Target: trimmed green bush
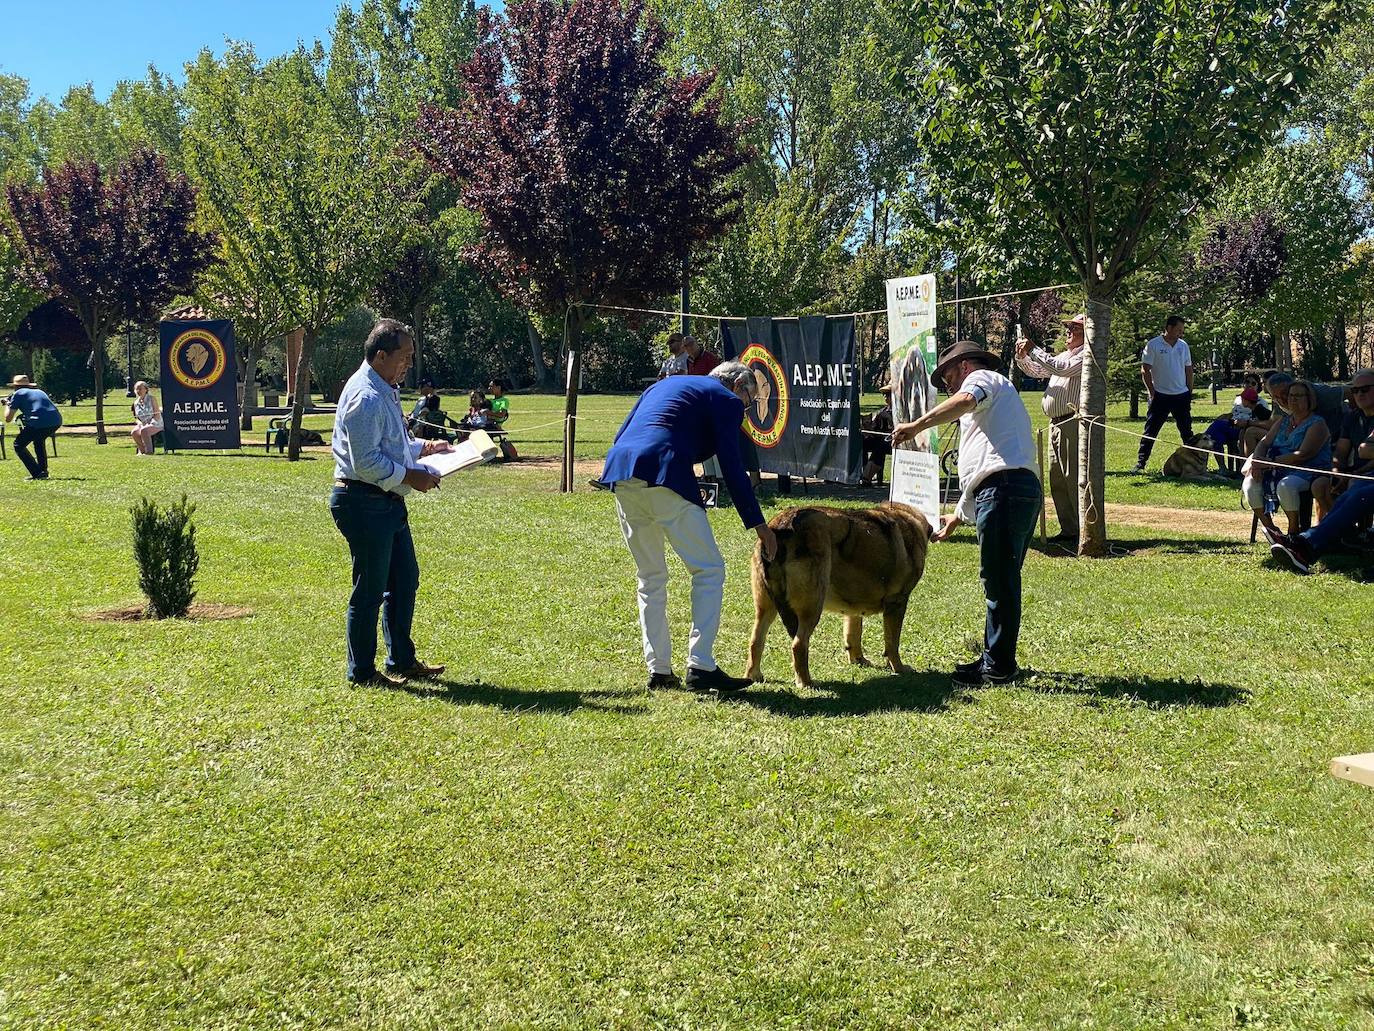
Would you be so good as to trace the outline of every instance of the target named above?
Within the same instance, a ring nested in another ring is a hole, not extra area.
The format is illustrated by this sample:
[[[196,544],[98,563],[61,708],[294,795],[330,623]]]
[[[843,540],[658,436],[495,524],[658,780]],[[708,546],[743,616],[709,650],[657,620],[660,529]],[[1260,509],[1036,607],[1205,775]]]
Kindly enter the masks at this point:
[[[195,541],[195,527],[191,520],[196,507],[183,493],[182,499],[163,510],[152,499],[145,497],[132,507],[134,551],[139,570],[139,587],[148,600],[147,610],[150,616],[160,619],[185,616],[195,596],[194,579],[198,569],[199,558]]]

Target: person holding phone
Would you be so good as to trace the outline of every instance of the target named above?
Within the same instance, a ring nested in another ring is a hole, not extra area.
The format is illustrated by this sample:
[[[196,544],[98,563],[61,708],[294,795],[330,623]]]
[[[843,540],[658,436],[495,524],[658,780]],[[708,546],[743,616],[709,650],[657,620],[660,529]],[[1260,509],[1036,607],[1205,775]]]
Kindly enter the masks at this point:
[[[1049,380],[1041,404],[1050,424],[1050,454],[1049,485],[1060,529],[1053,542],[1076,547],[1080,531],[1078,510],[1079,426],[1075,409],[1079,403],[1085,339],[1085,312],[1064,320],[1067,335],[1065,350],[1056,354],[1043,348],[1033,347],[1017,323],[1017,365],[1028,375]]]

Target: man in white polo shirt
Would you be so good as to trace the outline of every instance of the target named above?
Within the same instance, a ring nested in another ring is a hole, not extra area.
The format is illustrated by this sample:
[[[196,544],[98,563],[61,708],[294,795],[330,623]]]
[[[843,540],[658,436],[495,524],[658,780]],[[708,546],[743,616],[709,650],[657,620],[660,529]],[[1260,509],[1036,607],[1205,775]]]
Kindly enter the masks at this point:
[[[975,522],[980,551],[980,574],[986,597],[985,644],[980,658],[957,666],[952,681],[963,686],[1011,682],[1019,672],[1016,655],[1021,617],[1021,570],[1042,505],[1042,489],[1036,471],[1036,455],[1029,416],[1012,382],[998,372],[1000,359],[971,341],[959,341],[940,356],[932,378],[945,383],[950,398],[914,421],[898,425],[891,436],[895,446],[931,428],[957,420],[960,424],[959,460],[960,500],[953,516],[945,517],[931,540],[946,541],[962,522]]]
[[[1147,416],[1134,473],[1144,473],[1156,437],[1169,417],[1174,418],[1183,444],[1193,444],[1191,404],[1193,385],[1193,365],[1188,343],[1180,337],[1184,320],[1180,315],[1169,315],[1164,332],[1148,341],[1142,353],[1141,364],[1142,378],[1149,393]]]

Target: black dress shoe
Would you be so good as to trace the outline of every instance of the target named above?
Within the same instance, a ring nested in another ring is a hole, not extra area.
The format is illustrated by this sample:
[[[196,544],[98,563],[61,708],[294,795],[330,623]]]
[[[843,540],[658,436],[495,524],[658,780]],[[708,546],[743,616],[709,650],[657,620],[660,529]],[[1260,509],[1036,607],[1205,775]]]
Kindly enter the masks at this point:
[[[751,681],[746,678],[730,676],[718,668],[709,671],[692,668],[687,673],[686,686],[689,690],[702,692],[715,691],[722,693],[731,693],[740,691],[750,686]]]
[[[652,673],[647,684],[647,690],[681,689],[683,685],[677,674],[669,673]]]
[[[957,664],[951,676],[952,682],[960,686],[982,686],[985,681],[985,677],[983,659],[980,657],[969,662]]]

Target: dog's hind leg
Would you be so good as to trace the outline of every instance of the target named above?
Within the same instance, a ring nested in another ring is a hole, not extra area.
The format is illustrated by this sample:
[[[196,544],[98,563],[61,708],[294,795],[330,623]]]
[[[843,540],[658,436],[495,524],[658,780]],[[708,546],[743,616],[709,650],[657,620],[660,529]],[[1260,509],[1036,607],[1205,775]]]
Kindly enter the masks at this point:
[[[749,648],[749,659],[745,677],[754,682],[762,682],[764,678],[760,668],[768,632],[778,615],[778,610],[767,590],[756,583],[754,592],[755,608],[755,616]]]
[[[822,609],[818,606],[814,611],[801,611],[797,613],[798,623],[792,644],[793,667],[797,685],[808,689],[812,684],[809,668],[809,643],[820,619]]]
[[[870,667],[874,664],[868,660],[863,653],[862,637],[863,617],[858,615],[845,615],[844,620],[845,645],[851,664],[866,667]]]
[[[884,631],[884,656],[889,667],[895,673],[913,672],[911,668],[902,662],[900,656],[900,635],[907,607],[907,599],[888,603],[883,609]]]

